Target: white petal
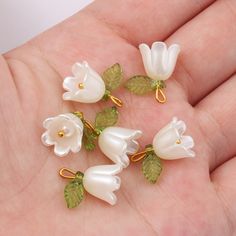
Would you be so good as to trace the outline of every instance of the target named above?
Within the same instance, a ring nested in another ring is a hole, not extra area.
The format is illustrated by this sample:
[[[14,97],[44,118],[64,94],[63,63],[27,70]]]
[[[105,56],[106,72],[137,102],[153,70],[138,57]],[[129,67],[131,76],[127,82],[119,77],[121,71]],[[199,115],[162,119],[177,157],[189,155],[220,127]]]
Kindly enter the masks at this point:
[[[72,66],[72,73],[75,77],[80,78],[84,78],[85,74],[86,76],[87,70],[87,63],[88,62],[84,61],[81,63],[78,62],[76,63]]]
[[[74,77],[66,77],[63,82],[63,88],[68,91],[74,92],[78,90],[78,85],[80,82],[79,80]]]
[[[159,133],[156,134],[153,140],[153,147],[156,153],[158,152],[159,154],[161,153],[165,153],[168,148],[176,143],[176,142],[180,137],[178,133],[175,129],[171,129],[170,127],[170,129],[160,135],[159,134]]]
[[[111,176],[93,175],[89,175],[85,174],[83,180],[83,185],[87,192],[96,197],[107,202],[112,205],[114,205],[115,204],[117,200],[115,194],[112,192],[118,190],[120,187],[120,178],[115,176]]]
[[[54,152],[57,156],[62,157],[66,156],[69,152],[70,151],[70,147],[68,146],[62,146],[56,143],[54,147]]]
[[[195,147],[194,146],[194,141],[192,137],[190,136],[182,136],[181,141],[181,145],[188,149]]]
[[[168,50],[168,61],[166,62],[167,64],[167,72],[164,78],[162,79],[164,80],[168,79],[172,74],[174,70],[177,60],[180,50],[180,46],[176,44],[174,44],[170,46]]]
[[[98,143],[101,151],[111,160],[115,163],[122,165],[124,168],[128,166],[129,164],[129,160],[126,154],[127,148],[127,142],[123,139],[112,134],[107,133],[103,131],[99,136]]]
[[[165,63],[167,55],[167,47],[165,43],[163,42],[154,42],[152,45],[151,51],[152,57],[152,67],[155,74],[155,79],[161,79],[161,77],[165,72],[166,74],[166,65]]]
[[[43,123],[43,127],[46,129],[48,129],[51,123],[53,122],[54,118],[55,117],[52,117],[45,119]]]
[[[42,134],[41,139],[44,145],[49,146],[56,144],[55,143],[52,139],[51,141],[50,135],[49,137],[47,130],[46,132]]]
[[[79,118],[75,115],[71,113],[67,113],[65,114],[61,114],[60,117],[64,117],[71,121],[73,121],[76,127],[79,131],[83,132],[83,125],[84,127],[83,123],[80,118]]]
[[[76,153],[80,151],[81,150],[82,142],[82,135],[77,135],[79,136],[75,137],[75,141],[74,142],[71,146],[71,148],[70,148],[72,152]]]
[[[121,138],[125,140],[130,139],[137,139],[141,137],[142,135],[142,131],[138,130],[129,129],[121,127],[109,127],[105,129],[104,129],[102,133],[107,133],[112,134],[117,137]]]
[[[69,92],[65,92],[62,97],[64,101],[65,100],[73,100],[74,94],[75,93]]]
[[[186,125],[184,121],[180,120],[178,121],[177,121],[174,123],[172,123],[172,127],[176,129],[179,134],[179,135],[183,135],[186,130]]]
[[[158,153],[155,153],[163,159],[167,160],[182,159],[180,158],[194,157],[195,155],[195,153],[190,149],[188,149],[180,145],[176,144],[168,148],[162,152],[160,149]]]
[[[150,78],[154,79],[155,77],[155,76],[152,65],[152,61],[151,50],[148,45],[147,45],[143,43],[139,45],[139,49],[141,54],[144,66],[146,73]]]
[[[138,151],[140,146],[138,142],[134,140],[132,140],[128,143],[127,150],[127,154],[131,154],[131,155],[137,152]]]
[[[90,173],[106,175],[114,175],[118,174],[122,171],[122,167],[118,164],[113,164],[111,165],[103,165],[95,166],[91,167],[86,170],[86,173]]]

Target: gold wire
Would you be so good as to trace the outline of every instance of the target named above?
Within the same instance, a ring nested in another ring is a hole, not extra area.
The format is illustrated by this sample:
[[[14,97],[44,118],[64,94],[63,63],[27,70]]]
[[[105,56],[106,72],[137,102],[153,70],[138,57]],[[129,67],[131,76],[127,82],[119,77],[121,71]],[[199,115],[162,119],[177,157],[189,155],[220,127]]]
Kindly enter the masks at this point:
[[[95,129],[91,123],[89,121],[85,120],[82,112],[77,112],[79,111],[73,113],[75,114],[83,121],[84,125],[88,128],[93,132],[96,134],[97,134],[96,130]]]
[[[156,90],[156,100],[160,103],[165,103],[167,99],[162,89],[158,88]]]
[[[112,95],[108,95],[110,99],[111,99],[113,103],[120,107],[122,107],[123,103],[120,99]]]
[[[137,162],[143,159],[145,156],[147,152],[146,149],[145,151],[139,152],[131,156],[130,159],[132,162]]]
[[[89,128],[92,132],[97,133],[95,129],[92,124],[88,121],[84,119],[84,124],[85,124],[87,128]]]
[[[62,178],[69,179],[74,179],[76,174],[77,173],[72,170],[67,168],[62,168],[59,170],[59,174]],[[65,172],[70,173],[68,174],[64,174]]]

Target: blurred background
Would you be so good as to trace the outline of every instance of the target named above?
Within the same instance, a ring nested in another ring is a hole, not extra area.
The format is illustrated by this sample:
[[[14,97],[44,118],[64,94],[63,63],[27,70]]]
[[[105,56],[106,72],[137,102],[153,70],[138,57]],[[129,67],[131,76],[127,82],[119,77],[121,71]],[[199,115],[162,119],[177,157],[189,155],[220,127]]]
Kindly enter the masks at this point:
[[[84,7],[94,1],[92,0],[0,0],[0,53],[6,52],[18,46],[27,41],[36,35],[45,30],[67,18],[77,12]]]

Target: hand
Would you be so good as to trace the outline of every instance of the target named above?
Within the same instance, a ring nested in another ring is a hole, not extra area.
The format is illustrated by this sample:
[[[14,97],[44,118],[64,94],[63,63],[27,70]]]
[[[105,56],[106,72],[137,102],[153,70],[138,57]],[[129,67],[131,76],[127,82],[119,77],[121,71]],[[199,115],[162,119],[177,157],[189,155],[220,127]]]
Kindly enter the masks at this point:
[[[132,235],[199,235],[230,236],[234,234],[236,229],[236,208],[235,204],[236,192],[236,150],[235,146],[236,132],[235,126],[236,114],[236,78],[234,74],[236,70],[236,32],[235,17],[236,5],[234,0],[216,1],[211,0],[199,1],[124,0],[118,1],[101,0],[94,3],[84,10],[20,47],[0,57],[0,162],[1,205],[0,209],[1,235]],[[93,68],[100,72],[118,61],[122,65],[126,78],[136,74],[144,74],[141,58],[138,48],[139,43],[151,43],[157,40],[180,44],[181,52],[174,75],[168,80],[165,92],[169,102],[163,105],[157,103],[153,94],[142,97],[132,95],[123,88],[114,93],[124,101],[124,107],[120,109],[120,126],[144,130],[144,136],[140,141],[143,145],[151,143],[155,133],[175,116],[184,120],[188,127],[187,133],[195,139],[196,158],[171,161],[164,161],[164,170],[157,184],[151,186],[144,178],[140,170],[140,164],[132,164],[121,173],[122,183],[121,189],[117,192],[118,202],[116,206],[112,207],[88,194],[79,207],[72,210],[67,209],[63,197],[63,189],[67,182],[58,176],[58,171],[62,166],[83,171],[90,166],[112,163],[98,151],[88,153],[83,151],[78,154],[60,158],[55,157],[51,148],[44,147],[39,139],[43,132],[42,123],[45,118],[69,111],[82,110],[87,119],[93,121],[96,111],[111,104],[103,102],[91,105],[83,105],[62,100],[62,82],[64,77],[70,74],[71,65],[76,61],[87,60]]]

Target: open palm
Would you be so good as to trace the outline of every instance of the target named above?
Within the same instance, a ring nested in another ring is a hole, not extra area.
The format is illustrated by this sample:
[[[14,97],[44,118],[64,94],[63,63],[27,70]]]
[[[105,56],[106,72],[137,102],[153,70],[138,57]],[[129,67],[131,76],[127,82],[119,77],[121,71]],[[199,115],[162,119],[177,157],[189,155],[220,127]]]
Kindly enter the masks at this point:
[[[118,1],[101,0],[94,3],[84,10],[23,46],[0,57],[0,178],[0,235],[8,235],[133,235],[210,235],[221,236],[234,235],[236,228],[236,173],[235,144],[236,96],[235,92],[236,80],[236,29],[235,20],[236,5],[234,0],[215,1],[211,0],[197,1],[126,0]],[[154,40],[180,44],[181,52],[174,75],[167,83],[166,94],[169,101],[163,105],[157,103],[153,94],[141,97],[133,95],[122,88],[114,93],[124,101],[124,106],[119,110],[120,114],[119,125],[128,128],[141,129],[145,135],[140,141],[143,145],[151,143],[155,133],[175,116],[184,120],[188,127],[187,133],[195,138],[197,158],[163,162],[164,170],[157,184],[151,186],[142,176],[139,163],[131,165],[121,173],[122,185],[117,195],[118,203],[113,207],[87,194],[85,199],[77,209],[67,210],[63,197],[63,191],[66,181],[58,177],[58,170],[63,166],[83,171],[90,166],[112,163],[98,151],[88,153],[84,151],[62,158],[55,157],[52,149],[41,145],[40,137],[43,131],[42,122],[47,117],[70,111],[78,110],[83,111],[87,119],[93,121],[96,112],[112,104],[104,102],[90,105],[62,101],[62,82],[64,77],[70,74],[71,65],[76,61],[87,60],[93,68],[100,72],[117,62],[121,63],[126,78],[136,74],[144,74],[141,58],[138,49],[138,44],[143,42],[151,44]]]

